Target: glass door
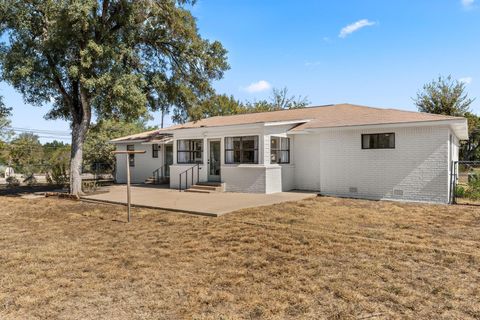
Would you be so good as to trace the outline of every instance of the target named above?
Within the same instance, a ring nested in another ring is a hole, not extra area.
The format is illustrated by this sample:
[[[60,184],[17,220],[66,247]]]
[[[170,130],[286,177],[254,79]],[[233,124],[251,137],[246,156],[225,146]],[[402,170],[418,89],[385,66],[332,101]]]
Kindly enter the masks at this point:
[[[165,145],[165,152],[164,163],[166,164],[165,169],[165,177],[170,177],[170,165],[173,164],[173,145],[169,144],[171,145]]]
[[[214,182],[212,181],[217,182],[221,181],[220,176],[220,170],[221,166],[220,157],[221,153],[220,148],[220,141],[218,140],[210,140],[208,145],[209,149],[208,168],[208,180]]]

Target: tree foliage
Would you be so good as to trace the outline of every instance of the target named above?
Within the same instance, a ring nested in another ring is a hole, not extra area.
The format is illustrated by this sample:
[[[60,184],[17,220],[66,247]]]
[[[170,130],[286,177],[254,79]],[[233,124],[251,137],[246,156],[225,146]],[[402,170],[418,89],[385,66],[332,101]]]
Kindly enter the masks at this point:
[[[8,150],[8,154],[9,162],[17,172],[20,172],[28,176],[35,173],[39,173],[44,171],[42,165],[44,153],[43,155],[43,148],[37,136],[30,133],[22,133],[16,137],[9,143]]]
[[[213,95],[202,101],[196,106],[190,109],[189,115],[189,119],[195,121],[205,118],[216,116],[221,116],[239,114],[265,112],[292,109],[304,108],[310,103],[307,98],[303,97],[289,96],[287,87],[280,89],[273,89],[271,96],[268,100],[263,100],[243,103],[232,96],[224,95]]]
[[[461,116],[467,118],[468,124],[469,139],[461,144],[459,160],[476,161],[480,160],[480,117],[474,114],[470,111],[470,107],[475,100],[469,97],[464,83],[453,79],[452,76],[444,77],[440,76],[438,79],[424,85],[423,90],[417,93],[417,97],[413,99],[419,111],[423,112],[453,116]]]
[[[46,116],[51,119],[60,118],[72,121],[71,190],[75,195],[81,192],[81,169],[83,154],[83,146],[93,113],[102,119],[116,117],[130,120],[143,116],[148,112],[148,108],[155,110],[157,104],[148,104],[147,100],[152,82],[157,81],[156,90],[168,104],[175,106],[175,115],[185,115],[198,99],[213,92],[210,84],[212,80],[220,79],[227,68],[226,51],[219,42],[211,42],[202,38],[197,29],[195,20],[187,8],[194,1],[182,0],[129,0],[118,0],[28,1],[0,0],[0,35],[8,38],[0,47],[0,65],[3,79],[23,94],[26,102],[35,105],[44,105],[53,100],[53,107]]]
[[[143,122],[139,121],[135,122],[129,122],[114,120],[102,120],[91,126],[91,127],[88,133],[84,148],[85,150],[84,164],[92,165],[96,164],[101,164],[113,168],[115,164],[115,157],[111,152],[115,150],[115,146],[109,142],[110,140],[121,137],[141,132],[148,130]]]
[[[419,111],[436,114],[456,116],[462,116],[469,111],[470,107],[474,100],[469,98],[465,89],[465,83],[453,79],[451,75],[447,77],[438,76],[438,79],[432,81],[424,85],[422,91],[418,92],[416,98],[413,99]]]
[[[61,185],[68,183],[68,179],[70,160],[70,156],[71,150],[70,145],[63,142],[61,142],[54,140],[56,141],[45,143],[43,146],[43,163],[44,171],[46,174],[47,181],[52,184]]]

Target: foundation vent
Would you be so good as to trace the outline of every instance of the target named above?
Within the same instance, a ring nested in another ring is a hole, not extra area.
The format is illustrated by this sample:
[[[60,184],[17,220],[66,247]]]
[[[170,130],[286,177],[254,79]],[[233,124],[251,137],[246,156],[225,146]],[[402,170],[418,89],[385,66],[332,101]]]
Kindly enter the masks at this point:
[[[403,196],[403,190],[398,189],[394,189],[393,191],[393,195],[396,196]]]
[[[349,192],[352,193],[358,193],[358,191],[357,187],[349,187]]]

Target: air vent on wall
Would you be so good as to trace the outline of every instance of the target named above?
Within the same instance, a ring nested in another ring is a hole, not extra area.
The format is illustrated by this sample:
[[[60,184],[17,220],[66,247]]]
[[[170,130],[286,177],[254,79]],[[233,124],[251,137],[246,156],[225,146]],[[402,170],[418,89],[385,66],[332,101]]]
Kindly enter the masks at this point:
[[[403,190],[398,189],[394,189],[393,191],[393,195],[396,196],[403,196]]]
[[[349,192],[352,193],[358,193],[358,191],[357,187],[349,187]]]

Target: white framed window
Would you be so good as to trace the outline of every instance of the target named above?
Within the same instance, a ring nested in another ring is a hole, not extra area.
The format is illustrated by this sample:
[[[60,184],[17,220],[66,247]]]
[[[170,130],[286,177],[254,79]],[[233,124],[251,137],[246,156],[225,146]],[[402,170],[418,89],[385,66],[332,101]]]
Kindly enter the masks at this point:
[[[270,146],[271,148],[270,155],[271,153],[270,161],[273,165],[274,163],[281,164],[286,164],[290,163],[290,138],[276,137],[271,137],[271,142]]]

